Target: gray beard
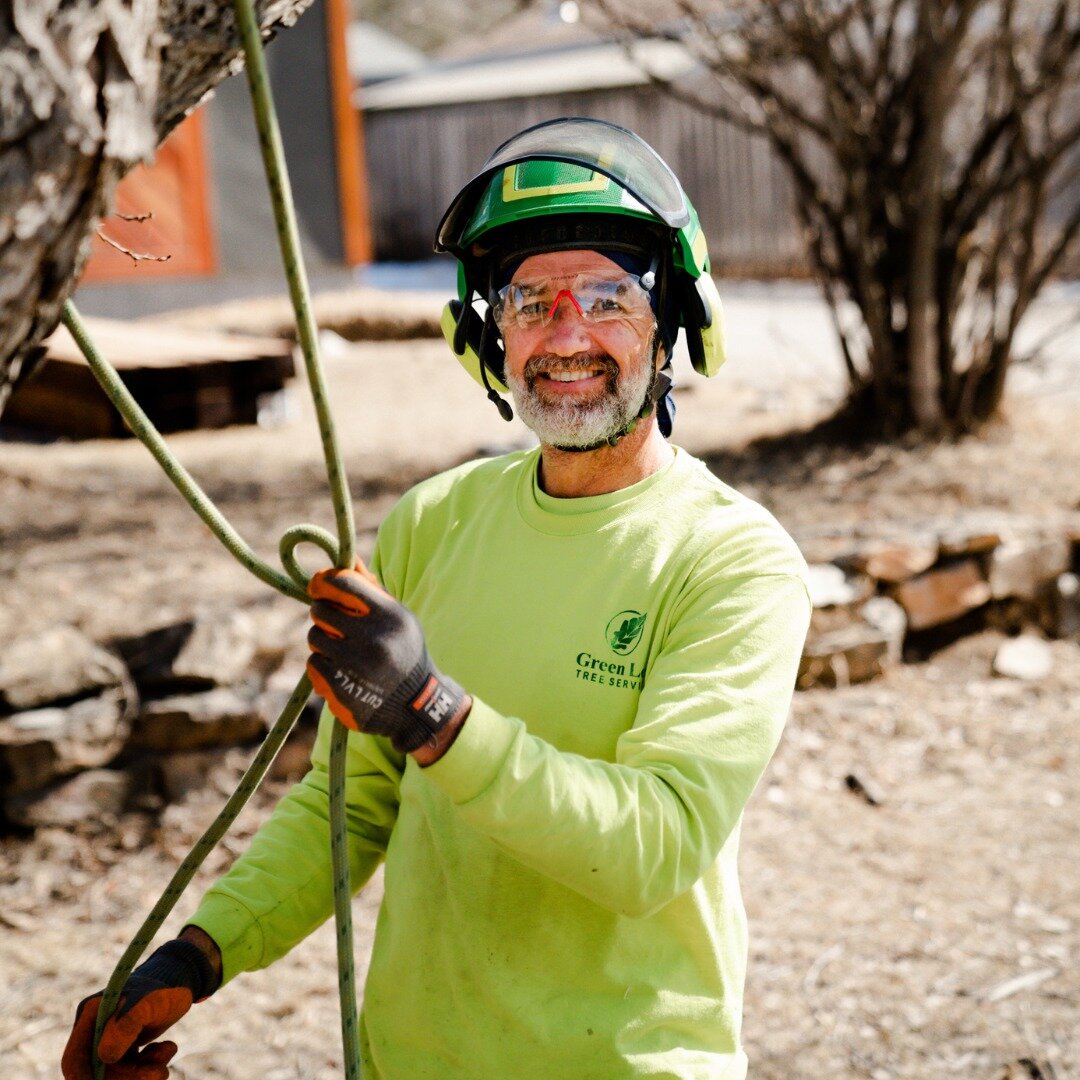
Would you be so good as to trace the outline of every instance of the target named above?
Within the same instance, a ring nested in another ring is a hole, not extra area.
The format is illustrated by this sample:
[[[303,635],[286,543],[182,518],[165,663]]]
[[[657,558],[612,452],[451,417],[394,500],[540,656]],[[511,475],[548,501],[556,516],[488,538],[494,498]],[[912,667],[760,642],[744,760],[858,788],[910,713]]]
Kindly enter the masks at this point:
[[[654,376],[651,363],[643,363],[638,370],[621,373],[611,357],[599,357],[583,354],[570,357],[539,356],[530,358],[521,376],[507,372],[507,383],[518,415],[543,444],[556,447],[583,448],[606,442],[621,434],[641,412],[653,384]],[[542,398],[535,388],[537,373],[542,370],[578,370],[597,366],[598,360],[606,370],[608,384],[599,396],[586,403]]]

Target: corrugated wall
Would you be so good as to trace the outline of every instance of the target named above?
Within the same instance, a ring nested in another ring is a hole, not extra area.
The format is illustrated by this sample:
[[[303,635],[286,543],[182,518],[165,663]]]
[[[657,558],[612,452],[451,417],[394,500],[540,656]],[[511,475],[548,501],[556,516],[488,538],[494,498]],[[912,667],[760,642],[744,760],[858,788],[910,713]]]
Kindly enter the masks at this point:
[[[287,34],[279,34],[266,50],[267,62],[290,176],[304,257],[308,267],[338,266],[344,261],[335,155],[336,151],[329,76],[325,3],[318,0]],[[246,79],[240,75],[222,82],[208,108],[212,144],[210,153],[221,269],[226,272],[255,273],[280,266],[280,254]]]
[[[791,208],[789,182],[764,141],[702,115],[655,90],[642,87],[401,110],[375,111],[365,114],[367,163],[377,259],[414,259],[428,256],[440,214],[455,194],[501,141],[530,124],[562,115],[585,115],[610,120],[636,131],[659,151],[682,181],[700,215],[718,273],[764,275],[798,273],[804,269],[797,224]]]

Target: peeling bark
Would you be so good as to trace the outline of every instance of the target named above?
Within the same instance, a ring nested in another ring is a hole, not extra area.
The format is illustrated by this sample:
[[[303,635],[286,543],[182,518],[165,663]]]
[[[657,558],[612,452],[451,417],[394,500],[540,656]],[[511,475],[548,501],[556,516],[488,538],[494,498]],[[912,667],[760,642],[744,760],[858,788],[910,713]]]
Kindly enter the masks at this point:
[[[90,236],[110,206],[117,181],[135,164],[151,159],[155,148],[218,82],[242,67],[232,6],[225,0],[13,0],[0,15],[0,413],[18,379],[26,375],[41,352],[40,342],[54,329],[88,255]],[[311,0],[256,0],[264,36],[291,25]]]

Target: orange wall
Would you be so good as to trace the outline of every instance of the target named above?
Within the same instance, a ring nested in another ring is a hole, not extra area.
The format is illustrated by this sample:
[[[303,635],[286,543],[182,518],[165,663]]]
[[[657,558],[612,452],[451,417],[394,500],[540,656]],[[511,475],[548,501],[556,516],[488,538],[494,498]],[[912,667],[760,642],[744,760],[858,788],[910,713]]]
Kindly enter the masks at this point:
[[[201,108],[185,119],[159,148],[153,164],[137,166],[117,187],[114,214],[103,221],[99,231],[131,251],[156,256],[170,255],[167,262],[141,260],[137,262],[96,235],[92,240],[92,253],[81,281],[86,282],[153,280],[169,277],[211,275],[217,266],[211,217],[203,116]],[[125,221],[116,214],[141,215],[149,212],[154,216],[143,222]]]

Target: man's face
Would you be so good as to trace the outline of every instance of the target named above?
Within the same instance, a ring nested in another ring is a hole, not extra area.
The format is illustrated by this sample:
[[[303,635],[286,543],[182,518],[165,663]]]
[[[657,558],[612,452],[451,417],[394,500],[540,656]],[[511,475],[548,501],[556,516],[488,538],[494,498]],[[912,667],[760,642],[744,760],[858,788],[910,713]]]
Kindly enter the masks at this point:
[[[511,281],[523,311],[538,317],[517,319],[507,315],[500,320],[506,354],[505,375],[519,415],[544,444],[556,446],[592,446],[621,432],[641,409],[655,377],[653,339],[657,326],[646,301],[642,311],[641,295],[606,294],[626,281],[626,271],[596,251],[583,250],[536,255],[524,260]]]

